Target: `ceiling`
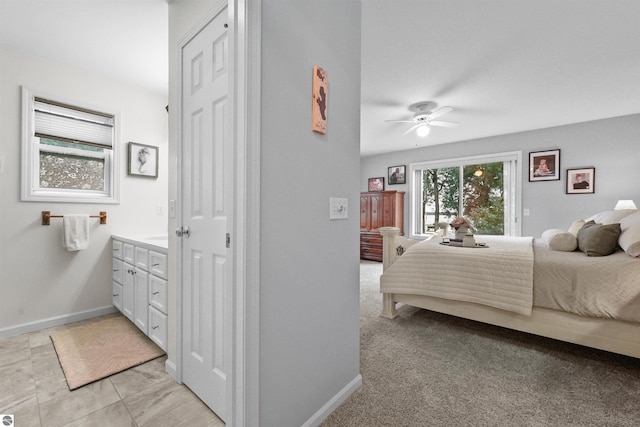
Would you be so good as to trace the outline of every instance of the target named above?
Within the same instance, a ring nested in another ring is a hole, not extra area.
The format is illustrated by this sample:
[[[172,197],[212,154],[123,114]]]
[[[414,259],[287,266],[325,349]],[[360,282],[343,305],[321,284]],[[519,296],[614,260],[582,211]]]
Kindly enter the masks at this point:
[[[164,94],[168,94],[168,6],[166,0],[0,0],[0,42],[27,52],[111,77]]]
[[[640,27],[640,0],[362,0],[362,76],[361,153],[367,155],[479,138],[631,114],[640,113]],[[168,77],[168,6],[165,0],[0,0],[0,42],[26,51],[107,75],[166,94]],[[450,106],[455,109],[439,119],[460,123],[456,128],[434,127],[428,137],[422,139],[414,134],[401,135],[411,124],[384,121],[410,118],[409,106],[422,101],[433,101],[439,106]]]
[[[362,64],[361,153],[367,155],[504,134],[636,113],[640,111],[640,0],[362,0]],[[385,123],[385,120],[411,118],[409,106],[420,101],[434,101],[440,106],[452,106],[454,110],[438,119],[460,123],[456,128],[433,127],[429,136],[422,139],[414,134],[401,136],[410,123]]]

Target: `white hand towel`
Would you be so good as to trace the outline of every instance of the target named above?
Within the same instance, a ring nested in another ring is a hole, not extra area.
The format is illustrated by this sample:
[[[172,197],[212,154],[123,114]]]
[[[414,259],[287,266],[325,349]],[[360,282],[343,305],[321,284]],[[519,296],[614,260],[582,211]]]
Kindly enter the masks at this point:
[[[63,246],[69,251],[75,251],[88,248],[89,244],[89,215],[83,214],[65,214],[63,217]]]

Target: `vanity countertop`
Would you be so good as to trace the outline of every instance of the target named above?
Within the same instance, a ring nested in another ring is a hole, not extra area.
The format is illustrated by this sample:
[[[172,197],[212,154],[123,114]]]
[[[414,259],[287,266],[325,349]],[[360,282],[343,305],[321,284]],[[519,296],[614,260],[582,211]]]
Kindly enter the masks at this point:
[[[166,253],[168,249],[168,235],[148,235],[140,234],[142,235],[134,234],[112,234],[112,238],[132,244],[139,245],[141,244],[149,247],[149,249],[155,250],[161,252]]]

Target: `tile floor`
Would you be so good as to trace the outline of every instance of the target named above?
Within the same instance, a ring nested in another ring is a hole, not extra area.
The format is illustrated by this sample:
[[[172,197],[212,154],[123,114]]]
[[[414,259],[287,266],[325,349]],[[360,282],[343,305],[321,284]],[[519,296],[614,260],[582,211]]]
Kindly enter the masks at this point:
[[[15,427],[47,426],[99,427],[186,426],[192,427],[207,426],[224,426],[223,422],[211,411],[185,386],[177,384],[172,377],[165,372],[165,356],[159,358],[70,392],[49,335],[53,331],[120,315],[113,314],[66,325],[8,338],[0,339],[0,414],[13,414]]]

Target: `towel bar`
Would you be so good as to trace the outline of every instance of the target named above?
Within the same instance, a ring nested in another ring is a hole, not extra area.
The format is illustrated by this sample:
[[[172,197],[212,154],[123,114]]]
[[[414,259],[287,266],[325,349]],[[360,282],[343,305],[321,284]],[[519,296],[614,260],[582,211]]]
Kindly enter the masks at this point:
[[[51,215],[50,211],[42,211],[42,225],[50,225],[50,218],[62,218],[65,216],[61,215]],[[91,215],[90,218],[99,218],[100,220],[100,224],[107,224],[107,214],[105,211],[101,211],[98,215]]]

